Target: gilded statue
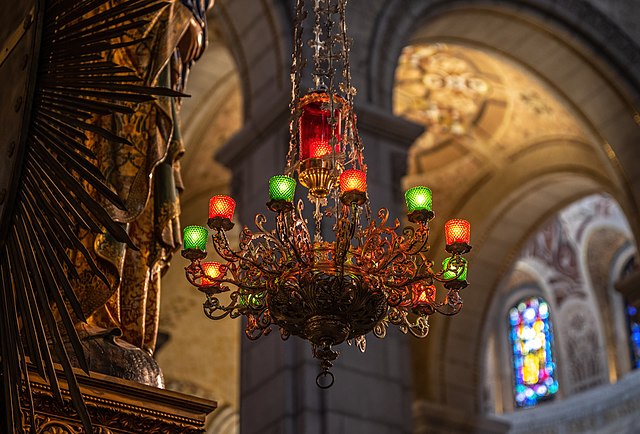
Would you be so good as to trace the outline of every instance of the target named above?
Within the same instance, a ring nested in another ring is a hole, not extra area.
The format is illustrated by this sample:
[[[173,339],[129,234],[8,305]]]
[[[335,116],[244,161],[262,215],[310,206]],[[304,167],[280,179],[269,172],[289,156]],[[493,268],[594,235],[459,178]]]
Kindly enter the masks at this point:
[[[112,217],[124,227],[137,249],[128,248],[108,235],[83,231],[79,234],[83,244],[92,255],[111,285],[106,286],[77,251],[74,259],[79,275],[74,288],[89,324],[79,322],[77,327],[86,342],[94,342],[96,337],[104,337],[117,347],[102,347],[98,352],[110,352],[109,358],[119,358],[117,350],[138,348],[151,355],[155,349],[158,327],[160,300],[160,281],[174,252],[180,249],[181,242],[179,193],[182,189],[179,160],[184,151],[179,126],[180,99],[161,96],[152,101],[133,104],[134,114],[116,113],[95,118],[96,124],[128,140],[131,144],[115,144],[97,135],[89,135],[89,147],[95,153],[101,171],[123,201],[127,209],[123,210],[104,202]],[[133,69],[147,86],[157,86],[184,91],[190,65],[201,56],[206,46],[206,11],[213,5],[213,0],[183,0],[170,2],[169,6],[154,14],[149,25],[129,36],[141,40],[137,44],[111,51],[114,63]],[[126,372],[110,367],[116,362],[103,363],[101,356],[94,356],[91,368],[113,375],[126,377],[140,372]],[[163,382],[158,378],[130,378],[159,385]],[[90,358],[95,349],[87,349]]]

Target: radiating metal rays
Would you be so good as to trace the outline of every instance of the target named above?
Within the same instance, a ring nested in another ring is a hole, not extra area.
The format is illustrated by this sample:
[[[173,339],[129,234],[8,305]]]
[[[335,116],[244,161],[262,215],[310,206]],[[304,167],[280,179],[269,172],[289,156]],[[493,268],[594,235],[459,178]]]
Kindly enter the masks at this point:
[[[111,61],[110,52],[139,42],[126,34],[150,23],[149,16],[167,6],[168,2],[149,0],[52,0],[38,2],[36,23],[40,37],[37,77],[30,100],[28,120],[22,127],[23,139],[15,151],[17,168],[10,185],[15,199],[11,204],[5,228],[6,237],[0,241],[0,376],[5,411],[2,432],[23,432],[26,425],[35,430],[26,363],[32,363],[40,376],[48,380],[54,397],[63,402],[54,363],[62,365],[73,404],[86,431],[93,432],[67,350],[74,351],[73,358],[86,373],[89,369],[73,322],[84,319],[83,309],[73,291],[72,280],[78,278],[73,262],[67,256],[68,248],[79,251],[94,272],[108,286],[108,282],[78,238],[77,232],[80,228],[95,232],[107,231],[117,240],[135,248],[122,226],[112,220],[103,203],[124,209],[123,202],[107,183],[99,169],[93,153],[86,145],[87,131],[114,143],[128,144],[128,140],[91,122],[95,116],[116,113],[133,113],[131,103],[151,101],[158,95],[173,97],[182,95],[170,89],[147,87],[135,72]],[[23,424],[21,408],[27,408],[27,423]],[[86,184],[94,191],[91,195],[85,188]]]

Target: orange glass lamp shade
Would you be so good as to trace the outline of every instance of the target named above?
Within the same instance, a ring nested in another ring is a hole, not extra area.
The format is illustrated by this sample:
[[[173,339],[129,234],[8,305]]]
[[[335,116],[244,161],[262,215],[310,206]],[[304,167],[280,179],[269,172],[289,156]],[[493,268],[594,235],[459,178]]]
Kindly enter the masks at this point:
[[[212,219],[218,217],[223,219],[227,219],[232,220],[234,214],[236,203],[234,199],[228,196],[222,195],[218,195],[211,197],[209,205],[209,218]]]
[[[317,92],[308,95],[301,99],[300,103],[302,111],[299,122],[300,154],[300,160],[312,158],[319,158],[332,152],[330,141],[332,134],[330,123],[331,115],[330,110],[324,109],[322,106],[329,103],[329,94]],[[335,148],[335,152],[340,152],[341,120],[341,111],[339,107],[339,102],[336,101],[334,112],[336,124],[333,127],[333,135],[337,140]]]
[[[415,307],[429,305],[435,301],[436,293],[436,287],[433,285],[425,285],[418,283],[413,285],[413,306]]]
[[[364,171],[355,169],[344,170],[340,177],[340,190],[343,192],[357,191],[360,192],[366,192],[367,188],[366,174]]]
[[[186,226],[183,230],[183,237],[184,249],[191,249],[203,251],[206,251],[206,247],[208,236],[208,231],[205,227],[199,226]]]
[[[470,244],[470,224],[468,221],[460,219],[453,219],[445,222],[445,229],[446,245],[452,245],[458,243]]]
[[[226,272],[226,270],[223,264],[216,262],[205,262],[201,264],[201,265],[204,276],[202,278],[202,285],[209,286],[215,285],[219,283],[218,279],[222,278]]]

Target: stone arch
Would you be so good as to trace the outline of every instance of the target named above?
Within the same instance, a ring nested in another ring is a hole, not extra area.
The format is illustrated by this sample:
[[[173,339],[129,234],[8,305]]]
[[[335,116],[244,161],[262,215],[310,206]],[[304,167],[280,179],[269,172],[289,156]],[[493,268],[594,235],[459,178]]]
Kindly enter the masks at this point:
[[[617,295],[613,293],[613,284],[618,278],[621,269],[634,251],[630,238],[630,230],[620,209],[611,198],[605,195],[592,195],[571,204],[543,226],[534,237],[530,238],[511,271],[499,286],[493,298],[488,317],[501,317],[505,307],[520,297],[523,289],[543,288],[558,319],[555,323],[556,356],[560,386],[559,395],[564,398],[607,381],[616,382],[616,346],[618,350],[618,359],[629,358],[624,319],[614,313],[625,311]],[[510,383],[503,377],[484,386],[489,392],[483,406],[484,413],[499,413],[512,411]],[[507,353],[509,348],[486,348],[486,372],[491,375],[501,369],[494,367],[496,357],[502,361],[502,366],[509,366]],[[506,332],[503,324],[499,323],[494,325],[489,341],[496,340],[493,335],[504,336]],[[590,344],[586,350],[581,342]],[[612,310],[614,303],[619,309]],[[584,353],[577,358],[576,353]]]
[[[184,275],[185,259],[176,255],[170,268],[164,276],[161,303],[160,330],[168,339],[156,353],[156,357],[164,373],[168,389],[218,400],[221,411],[213,412],[208,423],[208,433],[231,433],[239,431],[239,376],[240,324],[233,320],[214,322],[207,319],[202,311],[203,295],[189,284]],[[243,96],[240,77],[234,57],[222,36],[218,21],[209,15],[209,46],[200,59],[192,67],[185,92],[192,96],[181,101],[181,130],[186,152],[181,161],[182,179],[185,190],[181,197],[181,225],[206,225],[207,207],[209,196],[228,193],[231,176],[230,171],[213,158],[215,153],[243,124]]]
[[[217,24],[236,62],[241,81],[245,119],[249,120],[274,110],[282,111],[287,109],[289,86],[288,76],[290,67],[291,40],[289,35],[290,21],[286,15],[288,5],[268,0],[218,0],[213,10],[212,17]]]
[[[625,314],[625,306],[621,296],[614,292],[614,284],[620,278],[623,265],[636,253],[629,233],[625,228],[602,223],[595,224],[584,238],[585,264],[587,273],[592,285],[596,302],[601,308],[600,312],[607,346],[607,356],[609,361],[610,377],[614,380],[621,377],[631,369],[629,362],[628,331]]]
[[[637,201],[640,196],[640,170],[632,163],[640,157],[635,143],[640,137],[640,133],[633,119],[639,88],[637,79],[625,72],[625,67],[638,68],[626,59],[638,57],[639,49],[615,25],[600,35],[601,25],[610,24],[599,11],[592,11],[602,22],[576,23],[574,6],[564,2],[554,8],[550,2],[537,2],[538,6],[518,7],[520,18],[516,18],[515,5],[504,2],[461,1],[457,2],[427,1],[417,2],[389,1],[383,9],[377,23],[379,31],[371,38],[367,98],[373,103],[389,111],[394,77],[395,60],[404,46],[412,41],[448,41],[496,52],[508,57],[542,79],[565,101],[581,122],[587,126],[609,163],[591,165],[570,158],[563,163],[554,161],[518,182],[513,178],[503,182],[512,186],[495,205],[490,200],[500,195],[483,194],[483,185],[461,198],[453,208],[460,215],[475,215],[480,224],[475,226],[474,233],[483,235],[481,240],[475,239],[471,260],[470,279],[477,268],[482,275],[465,294],[465,310],[454,322],[434,318],[430,342],[415,346],[414,360],[427,360],[431,369],[417,377],[416,397],[446,404],[455,402],[458,408],[473,411],[480,410],[479,380],[482,369],[478,365],[486,332],[487,311],[500,277],[528,234],[551,214],[574,200],[591,193],[607,191],[619,201],[638,233]],[[603,50],[602,35],[622,41],[620,49]],[[440,250],[441,239],[433,243],[434,251]],[[617,172],[615,182],[610,175],[610,169]],[[558,156],[568,151],[557,147]],[[536,148],[526,152],[537,153]]]
[[[405,45],[418,40],[453,42],[495,51],[522,65],[541,78],[572,106],[577,116],[588,125],[613,163],[622,167],[627,185],[625,195],[630,196],[620,204],[628,215],[638,215],[637,201],[640,197],[640,170],[632,163],[640,156],[635,145],[640,136],[634,117],[637,113],[636,107],[640,98],[639,63],[632,60],[640,58],[640,50],[629,37],[598,10],[586,3],[540,1],[533,4],[514,6],[513,2],[473,0],[447,2],[439,0],[412,2],[394,0],[385,3],[376,23],[378,31],[373,33],[367,66],[367,98],[376,105],[390,111],[396,61]],[[590,18],[580,22],[577,16]],[[639,232],[635,221],[634,232]]]
[[[446,36],[477,43],[497,49],[532,67],[537,62],[527,61],[534,53],[516,52],[518,46],[513,44],[535,37],[529,44],[541,45],[552,40],[552,47],[567,44],[556,33],[571,34],[574,41],[570,49],[581,61],[586,61],[586,54],[595,55],[602,60],[598,65],[592,64],[588,69],[597,69],[599,74],[606,75],[608,70],[620,75],[626,83],[625,88],[632,92],[633,100],[637,101],[640,95],[639,67],[636,61],[640,56],[640,49],[627,34],[598,9],[587,2],[542,0],[516,4],[508,0],[489,1],[485,0],[427,0],[419,1],[391,0],[385,2],[376,20],[377,32],[373,33],[369,44],[371,48],[368,61],[367,98],[379,106],[391,108],[390,94],[393,87],[395,66],[392,61],[398,58],[402,49],[416,37],[420,30],[428,30],[437,25],[430,36]],[[479,16],[468,15],[468,21],[449,28],[445,23],[451,24],[450,17],[458,13],[487,14],[494,18],[475,20],[475,26],[467,26]],[[560,85],[569,84],[570,76],[556,82]],[[549,65],[536,65],[543,72],[548,70]],[[515,22],[510,24],[501,20],[507,17]],[[554,73],[541,75],[552,78]],[[489,25],[489,30],[498,29],[481,33]]]

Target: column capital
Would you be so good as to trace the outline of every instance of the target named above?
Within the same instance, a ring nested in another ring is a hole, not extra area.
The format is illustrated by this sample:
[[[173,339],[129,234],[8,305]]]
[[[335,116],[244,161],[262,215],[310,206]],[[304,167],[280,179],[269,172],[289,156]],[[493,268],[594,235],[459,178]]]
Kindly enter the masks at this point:
[[[408,150],[413,144],[425,131],[425,127],[401,117],[397,116],[383,108],[372,105],[361,105],[356,107],[358,126],[359,132],[389,141]]]

